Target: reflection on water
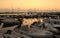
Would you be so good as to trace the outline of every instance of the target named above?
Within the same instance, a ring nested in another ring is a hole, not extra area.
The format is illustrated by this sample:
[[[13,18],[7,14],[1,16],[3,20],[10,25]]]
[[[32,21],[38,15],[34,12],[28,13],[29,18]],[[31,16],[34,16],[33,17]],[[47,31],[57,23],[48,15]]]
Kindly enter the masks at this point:
[[[28,19],[24,18],[23,21],[23,25],[30,25],[34,22],[39,22],[37,21],[43,22],[43,18],[30,18]]]
[[[30,18],[28,19],[24,18],[23,21],[23,25],[22,23],[21,29],[25,30],[29,30],[31,25],[32,24],[34,23],[32,22],[40,22],[38,21],[43,22],[43,18]]]

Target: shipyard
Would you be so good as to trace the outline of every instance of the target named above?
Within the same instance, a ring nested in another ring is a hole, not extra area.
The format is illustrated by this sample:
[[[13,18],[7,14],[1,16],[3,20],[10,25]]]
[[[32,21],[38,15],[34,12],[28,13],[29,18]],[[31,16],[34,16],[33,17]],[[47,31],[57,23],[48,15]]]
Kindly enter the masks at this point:
[[[0,38],[60,38],[60,0],[0,0]]]
[[[53,14],[52,13],[39,13],[39,12],[35,14],[33,12],[27,12],[28,13],[23,15],[23,14],[16,13],[16,14],[15,13],[14,14],[12,14],[8,12],[8,14],[6,14],[6,11],[5,14],[3,13],[0,14],[0,32],[1,34],[0,34],[1,35],[0,38],[60,38],[59,36],[60,36],[60,29],[59,29],[60,28],[60,16],[59,16],[60,13],[59,12],[58,13],[53,13]],[[38,14],[40,14],[38,15]],[[17,34],[15,35],[15,34]],[[16,36],[16,35],[18,35]],[[31,22],[32,21],[32,22]]]

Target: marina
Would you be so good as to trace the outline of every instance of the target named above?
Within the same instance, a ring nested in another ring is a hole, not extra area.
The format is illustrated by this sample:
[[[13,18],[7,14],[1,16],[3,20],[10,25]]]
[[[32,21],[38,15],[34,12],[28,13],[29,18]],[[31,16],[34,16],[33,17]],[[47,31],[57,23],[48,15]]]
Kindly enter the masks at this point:
[[[30,15],[29,16],[27,15],[26,16],[23,16],[23,18],[22,17],[20,17],[21,15],[19,15],[18,16],[16,14],[10,15],[7,14],[7,15],[2,14],[2,16],[0,15],[0,30],[2,34],[0,34],[1,35],[2,35],[1,38],[3,37],[3,38],[8,38],[9,35],[9,38],[20,38],[20,37],[22,38],[53,38],[54,37],[57,38],[57,37],[60,38],[59,36],[60,34],[59,33],[60,33],[60,29],[59,29],[60,27],[59,26],[60,26],[59,22],[60,23],[60,17],[58,18],[59,15],[56,17],[55,15],[51,15],[46,13],[46,15],[45,16],[42,15],[42,18],[41,15],[39,16],[37,14],[36,16],[38,16],[38,17],[34,17],[34,16],[30,17]],[[18,33],[16,34],[17,36],[16,37],[14,33]],[[47,15],[50,15],[49,17]],[[10,32],[13,31],[13,33]],[[21,34],[23,37],[21,37]],[[15,18],[14,16],[16,16]],[[53,19],[52,17],[54,17]],[[56,25],[57,23],[58,25]],[[6,34],[6,33],[8,33]],[[44,13],[45,14],[45,13]],[[3,16],[3,17],[2,16]],[[28,16],[28,17],[27,16]],[[27,17],[27,18],[26,17]],[[34,18],[33,17],[34,17]],[[54,24],[55,24],[55,25]]]

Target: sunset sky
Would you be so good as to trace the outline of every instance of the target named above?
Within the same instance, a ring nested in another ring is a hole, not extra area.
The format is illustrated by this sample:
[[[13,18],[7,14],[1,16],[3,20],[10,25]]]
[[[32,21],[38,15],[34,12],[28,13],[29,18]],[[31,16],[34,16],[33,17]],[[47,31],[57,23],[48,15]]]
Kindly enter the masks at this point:
[[[13,8],[14,9],[27,10],[31,9],[34,10],[34,9],[39,10],[60,10],[60,0],[0,0],[0,10],[6,9],[10,9],[9,10]]]

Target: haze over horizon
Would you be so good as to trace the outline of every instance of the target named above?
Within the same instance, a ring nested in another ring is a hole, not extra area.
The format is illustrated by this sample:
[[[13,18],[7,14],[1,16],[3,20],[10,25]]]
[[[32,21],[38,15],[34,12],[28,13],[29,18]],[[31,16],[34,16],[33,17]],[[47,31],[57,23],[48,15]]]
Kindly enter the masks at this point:
[[[50,11],[48,10],[53,11],[60,11],[60,0],[0,0],[0,11],[11,11],[13,8],[14,11],[18,10],[16,11],[21,11],[19,10],[24,11],[30,10],[31,12],[31,10],[40,11],[40,10],[45,11]]]

